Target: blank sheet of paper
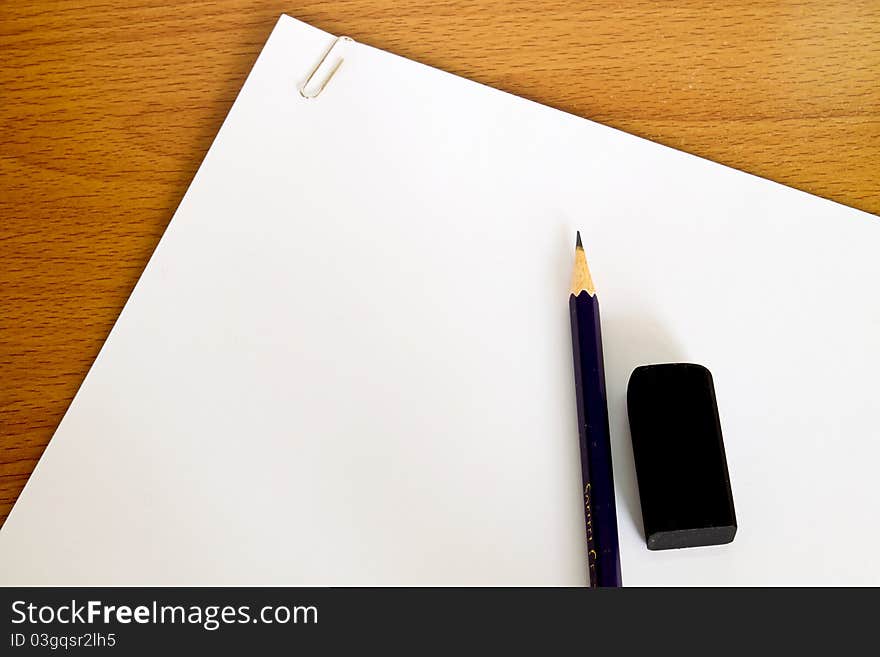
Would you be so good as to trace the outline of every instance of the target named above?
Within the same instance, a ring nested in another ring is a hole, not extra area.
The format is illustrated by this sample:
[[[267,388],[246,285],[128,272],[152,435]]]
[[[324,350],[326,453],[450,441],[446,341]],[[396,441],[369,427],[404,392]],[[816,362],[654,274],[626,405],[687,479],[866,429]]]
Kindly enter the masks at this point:
[[[876,217],[646,141],[359,44],[345,44],[344,62],[318,99],[306,101],[296,91],[335,37],[282,16],[133,293],[0,535],[1,584],[209,585],[236,584],[586,584],[586,562],[567,292],[576,230],[581,230],[601,300],[624,584],[880,584],[880,508],[875,481],[880,452],[876,372],[880,371],[880,223]],[[702,362],[714,375],[740,529],[731,546],[649,553],[644,546],[625,407],[625,385],[634,366],[667,361]]]

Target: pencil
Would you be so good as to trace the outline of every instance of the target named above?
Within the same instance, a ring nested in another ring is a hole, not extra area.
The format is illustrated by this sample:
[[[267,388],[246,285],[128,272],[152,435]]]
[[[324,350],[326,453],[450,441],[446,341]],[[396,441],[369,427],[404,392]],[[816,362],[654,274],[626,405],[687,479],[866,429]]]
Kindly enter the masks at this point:
[[[589,582],[590,587],[618,587],[622,585],[609,427],[598,299],[578,231],[569,307],[571,319],[575,382],[582,472]]]

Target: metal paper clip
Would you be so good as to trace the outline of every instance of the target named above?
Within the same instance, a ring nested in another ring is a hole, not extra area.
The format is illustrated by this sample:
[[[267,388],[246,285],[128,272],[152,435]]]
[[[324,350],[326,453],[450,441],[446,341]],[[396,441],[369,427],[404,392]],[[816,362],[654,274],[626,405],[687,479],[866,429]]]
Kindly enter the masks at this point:
[[[304,99],[313,99],[319,96],[342,64],[345,59],[341,56],[337,60],[323,80],[312,93],[307,93],[306,91],[313,79],[328,59],[333,51],[342,43],[354,41],[349,36],[340,36],[336,38],[318,63],[310,73],[305,81],[299,89],[300,96]]]

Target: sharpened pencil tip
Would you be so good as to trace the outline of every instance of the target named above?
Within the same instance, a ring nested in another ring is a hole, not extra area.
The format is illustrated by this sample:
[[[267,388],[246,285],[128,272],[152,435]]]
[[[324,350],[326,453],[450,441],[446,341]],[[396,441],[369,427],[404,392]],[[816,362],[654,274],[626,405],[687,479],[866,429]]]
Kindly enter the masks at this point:
[[[574,268],[572,278],[571,294],[577,297],[582,291],[586,291],[590,296],[595,296],[595,287],[590,273],[581,239],[580,233],[578,230],[576,243]]]

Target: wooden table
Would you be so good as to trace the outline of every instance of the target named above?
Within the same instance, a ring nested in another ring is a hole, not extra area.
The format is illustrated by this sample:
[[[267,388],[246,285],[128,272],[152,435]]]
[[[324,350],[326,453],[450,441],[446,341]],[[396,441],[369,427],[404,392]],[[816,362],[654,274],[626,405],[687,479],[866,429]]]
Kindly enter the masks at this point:
[[[708,158],[876,213],[880,212],[880,2],[847,0],[692,2],[571,2],[559,0],[486,0],[463,2],[356,0],[293,2],[252,1],[167,3],[139,0],[133,4],[91,0],[57,2],[29,1],[5,2],[0,10],[0,454],[0,519],[5,518],[85,375],[161,235],[278,15],[285,12],[325,29]]]

